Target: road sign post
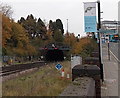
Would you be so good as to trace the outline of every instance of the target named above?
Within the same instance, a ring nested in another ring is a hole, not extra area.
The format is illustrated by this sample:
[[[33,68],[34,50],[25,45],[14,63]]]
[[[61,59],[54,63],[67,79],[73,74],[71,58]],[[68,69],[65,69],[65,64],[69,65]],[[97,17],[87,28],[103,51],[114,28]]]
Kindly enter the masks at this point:
[[[101,20],[100,22],[101,17],[100,6],[100,1],[99,0],[97,1],[98,5],[98,29],[97,27],[98,31],[98,36],[99,44],[98,42],[99,50],[99,55],[100,67],[101,71],[100,69],[101,73],[101,77],[102,81],[104,81],[104,77],[103,70],[102,71],[103,67],[102,65],[103,65],[101,61],[101,45],[100,47],[101,43],[100,38],[100,34],[99,30],[101,29]]]
[[[110,54],[109,43],[109,39],[108,41],[108,60],[110,60]]]
[[[98,7],[98,24],[97,26],[96,17],[96,2],[85,2],[84,5],[84,10],[85,8],[84,14],[84,18],[85,28],[85,32],[96,32],[99,34],[95,37],[98,37],[98,41],[99,51],[99,55],[100,69],[103,69],[103,66],[101,65],[103,65],[101,61],[101,46],[100,33],[101,25],[100,21],[101,17],[100,14],[101,16],[100,7],[100,1],[99,0],[97,1]],[[103,77],[103,70],[101,70],[101,76],[102,82],[104,80]]]

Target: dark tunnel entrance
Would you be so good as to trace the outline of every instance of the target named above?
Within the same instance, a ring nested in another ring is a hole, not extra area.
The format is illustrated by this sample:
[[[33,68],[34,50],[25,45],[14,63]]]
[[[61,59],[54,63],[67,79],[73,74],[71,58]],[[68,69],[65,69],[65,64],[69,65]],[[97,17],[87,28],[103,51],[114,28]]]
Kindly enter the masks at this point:
[[[63,61],[64,59],[64,55],[62,50],[57,50],[59,49],[55,50],[48,50],[45,56],[46,60],[49,61]]]

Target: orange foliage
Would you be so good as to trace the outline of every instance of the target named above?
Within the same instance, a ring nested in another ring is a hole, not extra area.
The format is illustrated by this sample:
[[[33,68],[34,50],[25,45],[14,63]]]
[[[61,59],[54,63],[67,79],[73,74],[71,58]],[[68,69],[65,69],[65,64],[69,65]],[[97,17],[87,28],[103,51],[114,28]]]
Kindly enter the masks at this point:
[[[29,44],[28,43],[27,48],[26,50],[27,54],[31,55],[35,54],[34,55],[37,53],[35,47],[33,47],[33,46]]]
[[[78,43],[77,41],[74,45],[74,47],[72,53],[74,54],[78,54],[83,50],[83,46],[85,46],[85,45],[90,43],[90,39],[86,37],[85,38],[81,38]]]
[[[9,18],[3,15],[2,18],[2,46],[4,49],[7,44],[7,40],[10,39],[11,35],[10,33],[11,31],[11,22]]]
[[[53,32],[52,34],[52,31],[48,30],[47,33],[48,36],[52,36]]]
[[[3,20],[2,23],[2,47],[6,49],[9,56],[10,55],[20,55],[18,56],[31,55],[36,53],[36,52],[35,48],[30,44],[30,40],[29,39],[28,34],[23,27],[19,24],[13,21],[7,17],[3,15],[2,20]],[[7,40],[10,39],[10,41]]]
[[[34,47],[29,44],[25,46],[27,47],[23,47],[22,44],[19,44],[19,46],[15,48],[13,47],[11,51],[16,55],[18,56],[22,56],[33,55],[34,54],[35,56],[36,52],[36,51]]]
[[[66,33],[65,36],[65,40],[64,40],[66,44],[67,44],[72,47],[74,47],[72,46],[76,43],[76,39],[74,33]]]
[[[1,28],[2,24],[2,13],[0,13],[0,47],[2,44],[2,26]]]
[[[78,54],[83,50],[83,46],[89,43],[90,43],[90,39],[86,37],[79,39],[79,42],[78,42],[76,37],[75,37],[74,33],[66,33],[65,36],[65,43],[67,44],[72,48],[71,53],[74,54]]]

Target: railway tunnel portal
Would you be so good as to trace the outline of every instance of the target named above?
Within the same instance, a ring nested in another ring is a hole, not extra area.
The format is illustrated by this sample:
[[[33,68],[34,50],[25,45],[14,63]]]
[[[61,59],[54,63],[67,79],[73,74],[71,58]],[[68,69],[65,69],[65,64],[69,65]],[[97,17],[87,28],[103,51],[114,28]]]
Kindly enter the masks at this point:
[[[42,54],[43,55],[45,60],[48,61],[63,61],[65,57],[66,57],[68,52],[70,49],[71,48],[67,45],[60,43],[50,43],[46,45],[40,49]]]

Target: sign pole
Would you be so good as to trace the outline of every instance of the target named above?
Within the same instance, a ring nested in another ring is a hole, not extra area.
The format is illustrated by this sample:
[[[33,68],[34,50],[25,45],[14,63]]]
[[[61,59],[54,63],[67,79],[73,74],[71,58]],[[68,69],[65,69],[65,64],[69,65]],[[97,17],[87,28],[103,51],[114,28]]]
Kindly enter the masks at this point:
[[[108,59],[110,62],[110,53],[109,44],[109,40],[108,42]]]
[[[101,19],[101,15],[100,12],[101,14],[100,9],[100,1],[99,0],[97,1],[98,5],[98,29],[97,27],[98,31],[98,36],[99,44],[98,42],[99,50],[99,57],[100,67],[101,71],[100,69],[101,73],[101,78],[103,83],[104,79],[103,68],[103,65],[101,61],[101,48],[100,44],[101,46],[100,41],[101,43],[100,38],[100,32],[99,32],[101,28],[101,24],[100,19]]]

